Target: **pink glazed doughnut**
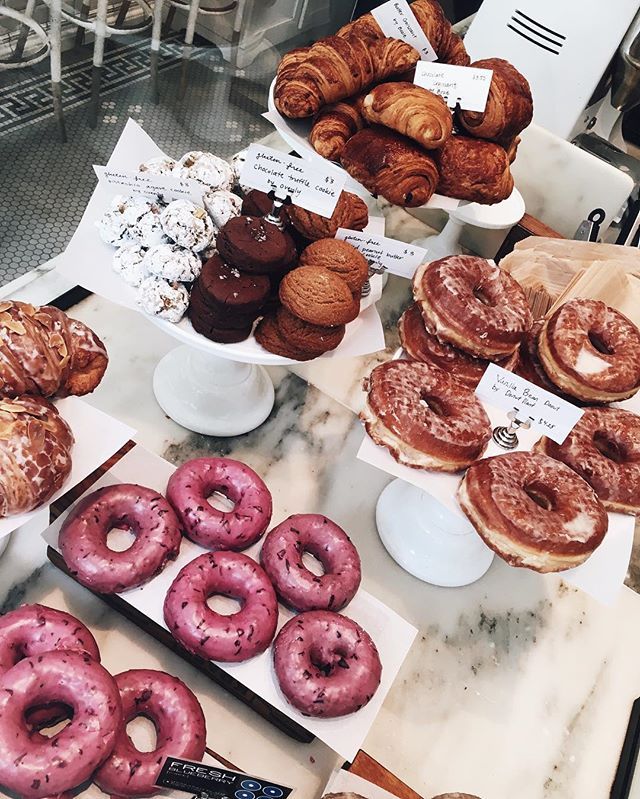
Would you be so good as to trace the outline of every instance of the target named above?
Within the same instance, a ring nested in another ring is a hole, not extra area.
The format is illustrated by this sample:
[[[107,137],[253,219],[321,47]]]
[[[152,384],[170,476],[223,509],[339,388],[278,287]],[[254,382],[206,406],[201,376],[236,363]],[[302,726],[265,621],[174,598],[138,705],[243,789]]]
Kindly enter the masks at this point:
[[[119,693],[115,681],[105,669],[86,654],[66,651],[55,651],[24,659],[0,677],[0,784],[27,799],[38,799],[64,793],[87,780],[112,751],[123,718]],[[62,702],[73,710],[73,717],[67,726],[50,738],[33,731],[25,721],[25,714],[30,707]]]
[[[380,684],[382,667],[376,646],[366,631],[351,619],[336,613],[324,611],[311,611],[300,614],[292,619],[280,630],[274,644],[273,652],[275,673],[282,691],[288,701],[304,715],[328,718],[343,716],[358,711],[370,701]]]
[[[164,604],[164,618],[170,632],[188,651],[206,659],[227,662],[245,661],[264,651],[274,637],[278,618],[277,598],[271,582],[259,564],[246,555],[232,552],[204,553],[185,566],[178,574],[167,593]],[[208,607],[207,600],[215,594],[231,597],[243,604],[239,612],[229,615],[219,614]]]
[[[172,508],[163,496],[150,488],[131,484],[116,484],[99,489],[79,501],[69,514],[62,527],[59,536],[59,546],[64,559],[73,576],[82,584],[94,591],[106,594],[117,593],[140,586],[162,571],[167,562],[176,558],[180,549],[181,535],[178,520]],[[135,542],[126,551],[118,552],[107,547],[107,535],[111,529],[128,527],[135,535]]]
[[[112,753],[94,775],[93,780],[104,793],[119,797],[136,797],[154,795],[158,793],[155,783],[165,757],[169,755],[190,760],[200,761],[204,755],[206,743],[206,728],[204,715],[196,697],[182,681],[163,672],[143,669],[125,671],[115,677],[123,708],[124,723],[120,730]],[[155,748],[151,751],[139,751],[127,733],[126,725],[135,718],[143,715],[152,721],[156,729],[157,739]]]
[[[271,519],[272,507],[271,494],[262,479],[249,467],[238,461],[226,458],[199,458],[187,462],[178,468],[170,478],[166,496],[178,515],[187,537],[204,547],[214,550],[243,550],[255,543],[265,532]],[[236,504],[231,512],[224,512],[211,506],[206,500],[217,490]]]
[[[361,580],[361,564],[357,550],[343,529],[326,517],[316,514],[299,514],[291,516],[268,533],[261,550],[261,562],[281,602],[298,611],[321,610],[339,611],[349,603],[357,591]],[[304,552],[308,552],[321,562],[325,572],[322,576],[317,576],[304,565],[302,558]]]

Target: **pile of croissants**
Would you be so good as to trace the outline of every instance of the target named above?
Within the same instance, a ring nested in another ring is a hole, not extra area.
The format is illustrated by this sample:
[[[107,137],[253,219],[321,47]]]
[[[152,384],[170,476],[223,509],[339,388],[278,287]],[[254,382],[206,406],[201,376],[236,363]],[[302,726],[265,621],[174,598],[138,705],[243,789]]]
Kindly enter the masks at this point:
[[[109,361],[104,345],[91,329],[52,306],[37,307],[19,301],[1,301],[0,306],[0,518],[27,512],[44,504],[64,483],[71,469],[71,452],[74,440],[71,430],[56,408],[47,398],[86,394],[94,390],[102,379]]]
[[[277,71],[273,100],[282,116],[295,119],[314,117],[308,141],[321,156],[339,163],[370,192],[404,208],[424,205],[436,191],[449,197],[492,205],[509,197],[514,186],[510,169],[522,131],[531,123],[533,103],[528,82],[507,60],[492,58],[471,63],[461,38],[454,33],[437,0],[415,0],[410,7],[438,56],[439,62],[493,70],[485,112],[451,110],[440,96],[411,82],[421,54],[407,42],[385,37],[374,17],[369,13],[309,47],[296,48],[283,56]]]

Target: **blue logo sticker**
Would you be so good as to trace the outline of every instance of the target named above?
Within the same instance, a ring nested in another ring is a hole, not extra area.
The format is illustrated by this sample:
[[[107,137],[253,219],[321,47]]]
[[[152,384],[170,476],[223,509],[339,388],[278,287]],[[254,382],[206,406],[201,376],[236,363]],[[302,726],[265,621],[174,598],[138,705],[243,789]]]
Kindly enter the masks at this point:
[[[246,779],[241,782],[241,788],[251,791],[259,791],[262,787],[261,783],[254,780]]]
[[[280,788],[273,786],[266,786],[263,789],[264,796],[273,799],[280,799],[280,797],[283,797],[283,792]]]

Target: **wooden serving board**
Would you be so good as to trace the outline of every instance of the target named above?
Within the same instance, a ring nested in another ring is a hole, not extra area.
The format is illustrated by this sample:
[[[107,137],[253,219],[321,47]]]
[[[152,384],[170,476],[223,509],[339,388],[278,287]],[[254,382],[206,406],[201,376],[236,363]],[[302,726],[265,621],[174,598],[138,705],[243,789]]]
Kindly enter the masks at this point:
[[[402,799],[422,799],[422,797],[410,788],[378,762],[361,749],[353,762],[347,770],[389,792]]]

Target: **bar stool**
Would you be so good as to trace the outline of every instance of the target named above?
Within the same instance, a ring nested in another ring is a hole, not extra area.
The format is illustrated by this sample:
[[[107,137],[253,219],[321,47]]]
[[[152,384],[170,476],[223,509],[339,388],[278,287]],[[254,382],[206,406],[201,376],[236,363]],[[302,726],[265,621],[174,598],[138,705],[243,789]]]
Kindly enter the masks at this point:
[[[30,67],[45,59],[50,51],[49,37],[41,25],[32,18],[35,0],[28,0],[25,11],[21,12],[4,5],[0,5],[0,19],[4,18],[13,20],[19,24],[19,32],[15,47],[8,60],[0,60],[0,70],[5,70]],[[40,43],[40,47],[34,54],[24,57],[24,50],[30,33],[34,33]]]

